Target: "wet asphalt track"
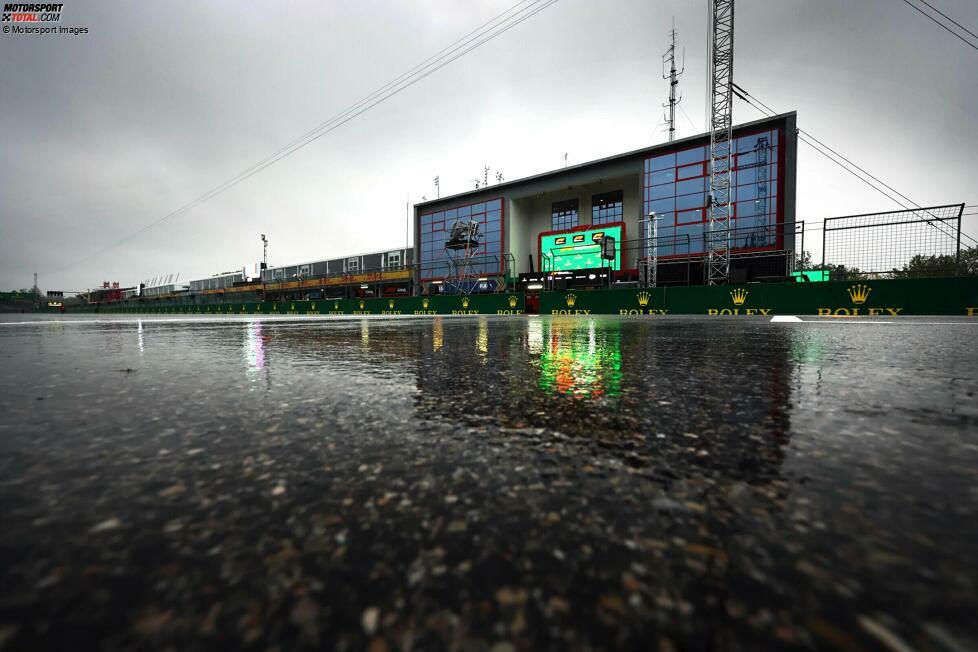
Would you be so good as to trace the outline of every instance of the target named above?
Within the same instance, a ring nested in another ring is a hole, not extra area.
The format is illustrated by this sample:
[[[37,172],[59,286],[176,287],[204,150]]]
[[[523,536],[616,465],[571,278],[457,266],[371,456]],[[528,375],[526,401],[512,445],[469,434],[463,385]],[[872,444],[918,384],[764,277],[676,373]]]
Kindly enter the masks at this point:
[[[978,322],[941,318],[777,324],[765,320],[572,318],[316,319],[74,319],[23,325],[17,315],[0,318],[0,650],[433,649],[481,650],[596,649],[709,650],[811,649],[956,651],[978,649]]]

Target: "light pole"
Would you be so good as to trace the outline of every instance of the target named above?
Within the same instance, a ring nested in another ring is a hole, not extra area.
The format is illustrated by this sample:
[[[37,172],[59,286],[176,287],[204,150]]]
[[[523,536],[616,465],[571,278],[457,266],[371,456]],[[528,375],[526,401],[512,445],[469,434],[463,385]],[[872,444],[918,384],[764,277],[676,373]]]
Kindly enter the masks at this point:
[[[263,258],[260,271],[261,299],[264,302],[267,297],[265,289],[265,282],[264,275],[267,268],[267,248],[268,242],[264,233],[261,233],[261,240],[263,244]]]

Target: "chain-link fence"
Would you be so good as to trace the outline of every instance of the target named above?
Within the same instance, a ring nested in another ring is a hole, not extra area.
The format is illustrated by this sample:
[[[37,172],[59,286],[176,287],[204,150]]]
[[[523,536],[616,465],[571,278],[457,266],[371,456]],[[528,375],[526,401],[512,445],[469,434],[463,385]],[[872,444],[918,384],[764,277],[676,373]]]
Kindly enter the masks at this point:
[[[821,265],[810,265],[810,268],[828,270],[834,278],[893,278],[923,276],[946,276],[967,274],[972,264],[973,250],[961,249],[961,220],[964,204],[954,204],[916,209],[863,214],[830,218],[825,219],[823,230],[823,253]]]

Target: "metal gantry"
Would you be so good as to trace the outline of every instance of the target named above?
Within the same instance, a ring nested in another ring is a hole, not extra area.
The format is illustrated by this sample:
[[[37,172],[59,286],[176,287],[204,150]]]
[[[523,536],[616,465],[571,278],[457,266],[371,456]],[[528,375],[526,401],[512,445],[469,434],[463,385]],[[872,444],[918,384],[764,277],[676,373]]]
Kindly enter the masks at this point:
[[[711,11],[711,64],[710,68],[712,95],[711,100],[710,149],[710,189],[708,201],[708,230],[707,239],[708,251],[707,280],[710,285],[725,284],[729,278],[730,260],[731,175],[733,153],[732,124],[732,93],[734,34],[734,0],[712,0]]]
[[[662,218],[653,211],[648,214],[647,219],[641,221],[645,223],[646,257],[645,263],[646,269],[645,280],[644,287],[657,287],[657,270],[659,261],[658,248],[658,220]]]

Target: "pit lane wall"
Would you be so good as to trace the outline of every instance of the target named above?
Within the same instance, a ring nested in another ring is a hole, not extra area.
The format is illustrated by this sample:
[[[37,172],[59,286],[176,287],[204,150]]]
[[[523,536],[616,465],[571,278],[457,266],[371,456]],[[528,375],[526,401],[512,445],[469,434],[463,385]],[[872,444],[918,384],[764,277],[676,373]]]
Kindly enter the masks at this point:
[[[524,296],[521,292],[488,295],[413,297],[293,301],[236,302],[196,305],[160,302],[149,302],[138,304],[102,306],[98,312],[117,313],[160,314],[241,315],[453,315],[478,314],[522,314],[524,310]]]
[[[652,315],[764,316],[783,315],[860,316],[955,315],[978,317],[978,277],[957,277],[805,283],[759,284],[592,291],[545,292],[541,294],[540,313],[547,315],[587,315],[591,314]]]

